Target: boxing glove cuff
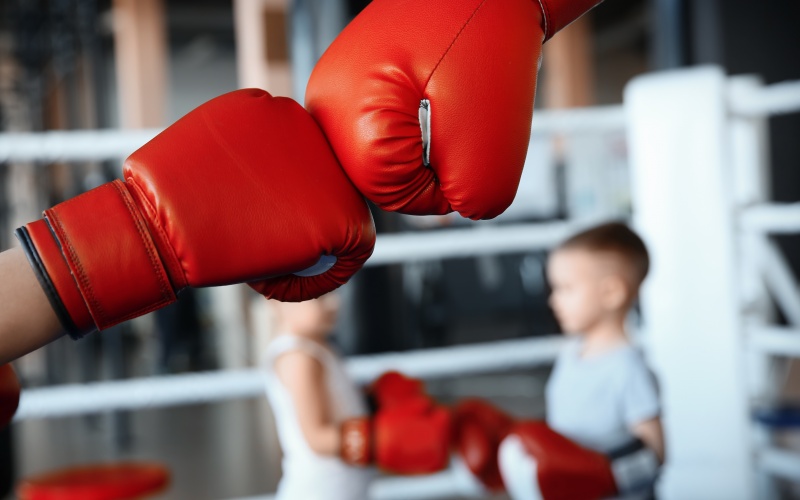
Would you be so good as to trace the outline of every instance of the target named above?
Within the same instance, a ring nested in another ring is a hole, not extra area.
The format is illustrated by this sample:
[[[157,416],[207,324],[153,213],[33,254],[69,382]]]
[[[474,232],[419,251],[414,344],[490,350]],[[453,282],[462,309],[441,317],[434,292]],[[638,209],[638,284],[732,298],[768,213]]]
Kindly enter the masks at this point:
[[[65,331],[74,339],[80,338],[84,333],[94,330],[94,322],[77,285],[62,254],[58,241],[52,231],[47,219],[41,219],[16,229],[15,234],[18,238],[37,279]]]
[[[544,43],[548,40],[556,33],[577,19],[603,1],[601,0],[537,0],[543,12],[542,21],[542,29],[544,33]]]
[[[371,419],[364,417],[360,418],[352,418],[343,422],[341,428],[341,457],[347,463],[352,465],[365,466],[369,465],[373,462],[372,429]]]
[[[95,330],[101,330],[162,307],[176,300],[173,284],[163,262],[156,242],[146,220],[137,208],[132,195],[125,183],[117,180],[94,189],[45,211],[43,220],[36,221],[18,229],[16,233],[21,242],[36,275],[63,327],[72,338],[77,339]],[[185,287],[185,280],[180,278],[175,289]]]

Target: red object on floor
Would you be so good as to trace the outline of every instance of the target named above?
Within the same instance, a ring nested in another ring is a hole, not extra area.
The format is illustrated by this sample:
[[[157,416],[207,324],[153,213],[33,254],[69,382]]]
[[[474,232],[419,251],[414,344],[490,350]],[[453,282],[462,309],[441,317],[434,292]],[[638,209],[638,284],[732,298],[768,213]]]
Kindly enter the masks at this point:
[[[161,464],[149,462],[122,462],[111,464],[96,464],[67,468],[23,479],[18,485],[16,493],[19,500],[123,500],[140,498],[162,492],[168,485],[170,478],[169,470]]]

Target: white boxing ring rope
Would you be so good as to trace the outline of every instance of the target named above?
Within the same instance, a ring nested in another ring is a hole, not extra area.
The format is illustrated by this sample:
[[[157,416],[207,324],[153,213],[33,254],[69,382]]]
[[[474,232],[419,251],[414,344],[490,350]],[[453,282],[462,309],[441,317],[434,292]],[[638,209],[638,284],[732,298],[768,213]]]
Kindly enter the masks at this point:
[[[260,397],[265,393],[263,374],[259,369],[247,369],[152,377],[106,382],[66,385],[23,390],[15,421],[70,416],[113,410],[128,410],[210,402],[250,397]],[[554,360],[563,342],[561,335],[536,338],[504,341],[405,352],[352,357],[347,360],[347,370],[359,384],[367,384],[386,370],[399,370],[411,376],[429,379],[458,375],[488,373],[547,365]]]
[[[770,448],[760,452],[760,465],[764,470],[781,477],[791,479],[795,481],[800,481],[800,457],[795,453],[777,448]],[[268,497],[264,497],[263,500],[268,500]]]
[[[774,234],[792,234],[800,232],[800,203],[771,203],[769,204],[761,204],[752,206],[742,211],[740,220],[743,230]]]
[[[779,326],[757,325],[751,325],[748,329],[748,341],[751,346],[761,352],[776,355],[800,357],[800,344],[797,340],[800,336],[800,328],[794,328]]]
[[[540,250],[550,248],[569,235],[583,228],[602,221],[602,219],[588,219],[579,221],[513,224],[498,226],[474,226],[468,229],[438,229],[434,231],[426,231],[390,234],[381,234],[377,240],[373,254],[365,264],[366,267],[447,258],[471,257]]]
[[[162,129],[145,129],[133,130],[108,129],[100,130],[33,132],[16,132],[0,134],[0,162],[19,162],[100,161],[124,158],[157,135]]]
[[[108,129],[102,130],[52,131],[46,132],[17,132],[0,134],[0,162],[15,162],[95,161],[125,158],[159,133],[162,129],[148,129],[130,130]],[[606,106],[596,108],[556,111],[537,110],[532,125],[532,134],[546,134],[564,132],[585,132],[609,130],[622,130],[624,126],[624,114],[622,106]]]
[[[786,81],[733,94],[729,96],[728,102],[731,112],[744,117],[761,117],[769,115],[779,115],[800,112],[800,81]]]
[[[0,162],[27,161],[93,161],[124,158],[159,133],[161,129],[60,131],[30,133],[20,132],[0,134]],[[532,127],[532,134],[550,134],[616,130],[623,130],[625,126],[625,114],[623,106],[612,105],[592,108],[552,111],[536,109]],[[732,112],[742,117],[756,117],[790,113],[800,111],[800,81],[790,81],[771,85],[729,96],[729,106]]]

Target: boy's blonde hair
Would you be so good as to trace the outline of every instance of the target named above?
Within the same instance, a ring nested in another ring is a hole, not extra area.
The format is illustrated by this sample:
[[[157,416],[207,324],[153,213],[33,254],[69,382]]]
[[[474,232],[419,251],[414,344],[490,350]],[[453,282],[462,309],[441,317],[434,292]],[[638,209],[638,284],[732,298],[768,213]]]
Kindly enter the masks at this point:
[[[635,296],[641,284],[644,280],[649,270],[649,257],[647,249],[641,238],[625,224],[620,222],[611,222],[587,229],[572,236],[558,246],[555,250],[583,250],[593,253],[599,253],[610,254],[618,258],[624,269],[624,273],[631,288],[631,293]]]

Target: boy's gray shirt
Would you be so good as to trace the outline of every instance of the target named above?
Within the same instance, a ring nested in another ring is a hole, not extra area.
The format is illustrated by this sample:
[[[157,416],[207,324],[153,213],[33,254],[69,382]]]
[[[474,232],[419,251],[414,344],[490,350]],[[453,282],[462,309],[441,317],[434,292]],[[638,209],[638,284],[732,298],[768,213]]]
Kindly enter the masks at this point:
[[[582,445],[601,452],[608,452],[625,445],[633,439],[629,429],[636,424],[660,415],[661,410],[655,377],[648,368],[640,351],[630,345],[621,345],[608,352],[586,358],[580,356],[582,344],[580,340],[573,340],[567,344],[557,359],[546,389],[547,421],[551,428]]]

